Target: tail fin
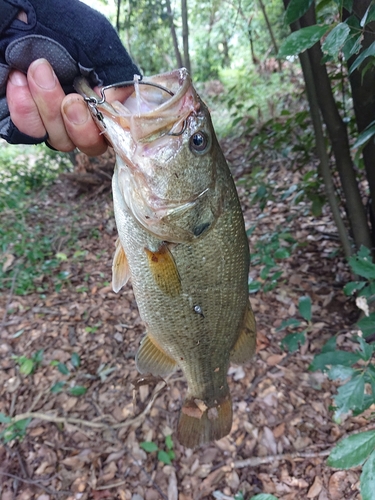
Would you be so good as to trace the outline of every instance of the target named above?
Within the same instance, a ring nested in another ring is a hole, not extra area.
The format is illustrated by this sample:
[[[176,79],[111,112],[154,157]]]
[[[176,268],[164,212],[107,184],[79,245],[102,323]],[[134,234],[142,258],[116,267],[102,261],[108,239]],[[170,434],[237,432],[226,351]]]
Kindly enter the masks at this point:
[[[185,401],[182,408],[177,430],[177,438],[182,445],[189,448],[194,448],[198,446],[211,441],[220,439],[230,433],[232,422],[232,404],[229,393],[214,406],[209,409],[201,399],[190,398]]]

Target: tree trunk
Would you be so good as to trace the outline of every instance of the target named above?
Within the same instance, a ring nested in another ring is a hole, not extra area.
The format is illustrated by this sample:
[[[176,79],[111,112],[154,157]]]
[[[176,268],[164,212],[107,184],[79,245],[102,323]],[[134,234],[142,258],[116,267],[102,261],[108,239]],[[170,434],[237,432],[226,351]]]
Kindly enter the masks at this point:
[[[357,126],[359,134],[375,119],[375,68],[372,66],[368,68],[364,76],[361,75],[362,66],[349,75],[352,93],[353,103]],[[373,138],[362,151],[363,159],[369,185],[371,201],[369,205],[371,215],[370,219],[375,222],[375,142]],[[365,26],[361,52],[367,48],[375,41],[375,23],[371,22]],[[367,9],[371,5],[371,0],[357,0],[353,5],[353,13],[361,20]],[[375,225],[373,221],[372,228],[373,243],[375,243]],[[358,54],[352,57],[348,62],[349,68]],[[348,12],[344,10],[344,20],[350,16]]]
[[[184,59],[184,65],[191,75],[191,67],[189,53],[189,44],[188,21],[187,0],[181,0],[181,4],[182,26],[183,49]]]
[[[120,16],[121,0],[117,0],[117,5],[116,22],[116,29],[119,34],[120,32]]]
[[[326,67],[321,61],[323,56],[319,42],[307,51],[312,69],[319,106],[332,144],[332,148],[346,201],[346,206],[355,244],[358,250],[362,244],[370,249],[372,246],[371,236],[367,222],[366,216],[358,186],[354,168],[350,152],[347,130],[345,125],[338,111],[333,95]],[[302,28],[316,24],[314,2],[309,10],[301,17],[300,22]],[[287,0],[283,1],[287,4]]]
[[[274,50],[276,55],[278,54],[279,50],[273,31],[272,27],[267,14],[265,6],[263,3],[263,0],[258,0],[261,9],[269,32]],[[279,58],[278,60],[279,72],[282,72],[281,60]]]
[[[349,238],[343,221],[341,217],[339,205],[337,201],[334,184],[333,183],[329,164],[329,160],[326,148],[322,124],[312,70],[309,58],[307,53],[303,51],[299,56],[306,86],[306,90],[309,103],[310,111],[314,129],[316,146],[318,156],[320,163],[320,173],[323,179],[327,198],[332,212],[333,218],[337,228],[340,240],[346,257],[348,258],[352,255],[352,250]]]
[[[179,68],[183,67],[183,63],[181,53],[179,49],[177,36],[174,23],[173,12],[172,12],[170,0],[166,0],[166,4],[171,34],[174,48],[177,65],[178,69]]]

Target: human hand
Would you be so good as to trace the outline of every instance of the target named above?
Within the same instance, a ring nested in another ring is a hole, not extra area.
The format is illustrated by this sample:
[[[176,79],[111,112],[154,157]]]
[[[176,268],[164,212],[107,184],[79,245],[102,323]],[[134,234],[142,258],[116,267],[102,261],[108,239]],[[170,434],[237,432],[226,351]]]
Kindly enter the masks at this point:
[[[66,96],[50,64],[44,59],[39,59],[30,64],[27,75],[15,70],[11,72],[8,80],[6,93],[10,116],[14,125],[21,133],[38,137],[45,137],[48,133],[48,144],[59,151],[70,151],[77,147],[83,152],[91,156],[99,155],[105,152],[107,144],[91,117],[87,105],[82,96],[73,93]],[[124,101],[133,91],[133,87],[125,87],[116,89],[107,89],[106,98],[110,103],[114,100]],[[99,87],[95,89],[99,93]]]
[[[133,74],[139,74],[139,70],[132,62],[111,25],[102,15],[77,0],[50,0],[46,2],[38,0],[17,0],[17,7],[9,0],[1,0],[4,19],[0,27],[0,135],[11,143],[37,144],[46,140],[54,148],[66,151],[72,150],[76,146],[91,155],[99,154],[105,150],[105,143],[93,123],[83,100],[78,94],[64,94],[74,92],[73,83],[75,76],[84,75],[92,85],[106,85],[120,81],[133,79]],[[105,93],[109,101],[115,97],[124,100],[132,89],[124,88]],[[51,65],[47,63],[39,58],[48,59]]]

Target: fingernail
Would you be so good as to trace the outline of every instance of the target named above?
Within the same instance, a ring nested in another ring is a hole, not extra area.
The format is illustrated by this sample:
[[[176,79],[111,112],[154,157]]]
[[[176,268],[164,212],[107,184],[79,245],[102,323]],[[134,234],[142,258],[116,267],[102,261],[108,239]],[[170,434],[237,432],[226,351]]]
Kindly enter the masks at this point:
[[[49,64],[45,59],[40,59],[33,62],[30,68],[34,79],[37,85],[41,88],[45,90],[51,90],[55,88],[56,84],[56,76],[52,68]]]
[[[89,115],[88,109],[86,104],[80,99],[75,99],[70,101],[69,101],[63,105],[63,110],[67,118],[72,124],[77,125],[81,125],[87,122]]]
[[[12,84],[16,86],[22,87],[23,86],[27,86],[27,80],[26,76],[22,73],[18,71],[12,71],[9,76],[9,78]]]

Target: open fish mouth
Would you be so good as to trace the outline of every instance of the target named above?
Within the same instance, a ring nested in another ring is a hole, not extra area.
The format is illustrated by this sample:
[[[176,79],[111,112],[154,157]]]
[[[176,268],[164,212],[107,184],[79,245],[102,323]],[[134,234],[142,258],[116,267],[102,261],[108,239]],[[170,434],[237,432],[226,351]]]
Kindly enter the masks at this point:
[[[104,122],[104,117],[117,121],[123,128],[128,129],[135,141],[150,141],[155,137],[166,135],[175,136],[181,135],[186,127],[185,119],[193,112],[199,109],[200,101],[192,85],[190,76],[185,68],[143,79],[136,75],[133,81],[122,82],[101,88],[101,98],[99,98],[87,84],[83,78],[77,78],[75,82],[75,88],[82,94],[96,116],[98,121]],[[106,101],[105,92],[111,88],[120,88],[125,86],[134,86],[134,92],[122,103],[115,100],[110,106]]]
[[[139,223],[157,237],[174,242],[190,241],[200,237],[213,227],[220,210],[221,196],[216,196],[215,189],[216,178],[214,161],[210,158],[214,135],[208,112],[196,92],[186,69],[182,68],[173,72],[142,79],[136,76],[133,81],[115,84],[103,88],[100,97],[80,78],[75,83],[76,89],[83,95],[98,126],[115,150],[117,160],[114,181],[118,193],[128,209]],[[132,84],[134,91],[123,102],[115,101],[110,104],[106,101],[106,90]]]

